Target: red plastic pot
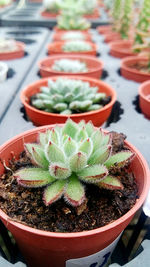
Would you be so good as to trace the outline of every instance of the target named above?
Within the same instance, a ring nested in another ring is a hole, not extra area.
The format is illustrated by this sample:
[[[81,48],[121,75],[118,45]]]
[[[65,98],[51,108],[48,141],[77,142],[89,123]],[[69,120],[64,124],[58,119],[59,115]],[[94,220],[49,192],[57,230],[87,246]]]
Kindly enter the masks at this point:
[[[150,80],[150,73],[145,73],[140,71],[135,68],[131,67],[132,66],[137,63],[143,62],[147,62],[148,64],[148,59],[145,57],[137,56],[133,56],[135,57],[129,57],[122,59],[121,66],[121,73],[126,79],[131,80],[138,82],[143,82],[149,80]]]
[[[63,45],[67,42],[64,41],[60,41],[58,42],[50,43],[48,46],[48,55],[56,55],[60,54],[69,55],[83,55],[96,56],[97,51],[97,47],[96,44],[90,42],[86,42],[88,43],[92,46],[92,50],[88,51],[74,52],[66,52],[62,50]]]
[[[136,154],[131,164],[131,169],[137,181],[139,197],[133,207],[125,215],[113,222],[105,226],[93,230],[74,233],[56,233],[34,229],[24,224],[19,223],[9,217],[9,216],[0,209],[0,217],[7,228],[13,235],[25,259],[30,267],[38,266],[39,267],[47,266],[56,267],[65,267],[66,260],[88,256],[103,249],[113,242],[116,238],[125,228],[130,222],[134,215],[139,209],[143,203],[148,193],[150,176],[149,169],[146,162],[143,157],[137,149],[127,142],[125,142],[128,148]],[[36,128],[15,137],[0,147],[0,158],[4,160],[6,165],[9,166],[9,160],[12,156],[12,151],[14,151],[15,158],[18,158],[20,153],[24,150],[24,143],[33,142],[37,140],[37,136],[40,131],[44,131],[53,126],[46,126],[44,127]],[[4,167],[0,161],[0,174],[4,174]]]
[[[56,13],[52,13],[44,10],[44,11],[41,12],[41,16],[47,18],[55,18],[60,14]]]
[[[103,26],[99,26],[95,29],[99,32],[98,33],[102,34],[106,34],[108,32],[112,31],[112,25],[101,25]]]
[[[63,37],[64,34],[66,34],[66,32],[61,33],[63,32],[56,32],[55,34],[54,32],[53,39],[54,42],[59,41],[63,41],[62,37]],[[91,33],[85,32],[81,33],[84,35],[84,39],[85,41],[89,41],[92,42],[92,38],[90,34]],[[71,32],[73,31],[69,31],[67,32]],[[76,31],[79,32],[81,31]]]
[[[23,104],[25,107],[26,112],[28,116],[35,125],[43,125],[59,123],[65,123],[65,122],[68,118],[69,117],[76,122],[83,120],[87,122],[91,120],[95,126],[99,126],[101,125],[106,121],[110,114],[113,106],[116,100],[116,92],[108,85],[102,81],[95,79],[90,78],[81,76],[76,76],[70,75],[69,77],[65,76],[60,76],[65,79],[65,78],[81,80],[87,82],[89,82],[91,86],[96,86],[98,87],[100,92],[104,92],[107,96],[111,96],[111,100],[110,103],[103,107],[102,109],[94,111],[77,114],[65,115],[53,113],[49,113],[44,111],[39,110],[33,107],[29,104],[31,96],[35,94],[40,91],[40,87],[43,86],[47,86],[48,80],[48,78],[39,80],[27,86],[21,93],[21,100]],[[58,76],[54,76],[50,79],[54,80],[58,79]]]
[[[44,59],[39,62],[38,64],[40,71],[41,76],[45,78],[46,77],[54,76],[59,75],[63,75],[67,76],[78,75],[76,76],[80,75],[84,76],[98,79],[101,77],[103,68],[103,62],[98,59],[93,57],[86,56],[80,55],[82,56],[70,55],[58,55],[54,56],[51,56]],[[86,63],[88,70],[87,72],[72,73],[56,71],[52,69],[52,67],[55,61],[60,59],[64,59],[79,60]]]
[[[144,115],[149,119],[150,119],[150,81],[147,81],[145,82],[140,85],[139,92],[139,101],[140,107]]]
[[[110,32],[105,34],[104,42],[109,43],[113,41],[115,41],[122,40],[121,35],[117,32]]]
[[[0,60],[8,60],[20,58],[24,56],[25,48],[25,44],[22,42],[16,42],[17,48],[17,49],[13,51],[0,53]]]
[[[115,41],[111,43],[110,44],[110,54],[115,57],[120,58],[122,58],[130,56],[134,56],[135,54],[132,50],[132,46],[133,42],[130,40],[122,40],[120,41]]]

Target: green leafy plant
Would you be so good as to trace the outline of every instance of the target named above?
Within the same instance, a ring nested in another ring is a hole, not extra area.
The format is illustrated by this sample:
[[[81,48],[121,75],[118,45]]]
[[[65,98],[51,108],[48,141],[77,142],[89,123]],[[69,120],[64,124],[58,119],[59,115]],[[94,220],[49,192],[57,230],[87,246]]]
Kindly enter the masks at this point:
[[[85,0],[84,3],[84,11],[85,9],[84,13],[87,14],[92,14],[97,6],[97,0]]]
[[[90,111],[100,109],[103,107],[101,104],[103,100],[106,96],[104,93],[99,93],[98,91],[98,87],[91,87],[89,83],[81,81],[82,80],[66,79],[59,78],[55,81],[49,80],[48,83],[48,87],[41,87],[40,89],[40,93],[38,93],[31,98],[31,104],[35,107],[39,109],[41,109],[47,112],[57,113],[64,114],[81,113]]]
[[[120,27],[120,21],[122,14],[122,4],[123,0],[115,0],[113,1],[112,12],[112,16],[113,30],[115,31],[119,31]]]
[[[121,19],[120,20],[121,25],[120,28],[119,32],[120,32],[122,38],[124,39],[128,39],[129,37],[129,31],[131,26],[133,15],[133,6],[134,0],[125,0],[123,4],[123,14]]]
[[[65,42],[65,43],[62,48],[64,50],[62,51],[69,52],[78,52],[87,51],[91,51],[92,49],[92,48],[91,44],[85,41],[79,40],[73,40],[69,41]]]
[[[56,60],[53,65],[52,68],[53,70],[63,72],[69,72],[73,73],[80,72],[87,72],[88,69],[87,68],[86,63],[82,62],[79,60],[63,59],[59,59],[61,60]]]
[[[64,34],[63,35],[61,39],[64,40],[84,40],[85,38],[85,37],[82,32],[77,32],[79,31],[76,32],[70,31]]]
[[[61,11],[61,16],[58,17],[58,21],[57,22],[58,26],[60,29],[71,30],[85,30],[89,28],[90,27],[90,23],[84,18],[82,16],[84,13],[84,6],[83,4],[85,0],[63,0],[65,1],[58,0],[57,2],[59,7]]]
[[[133,46],[133,50],[135,53],[139,53],[145,51],[147,55],[146,55],[148,59],[147,68],[148,72],[150,72],[150,1],[146,0],[144,0],[143,5],[143,7],[139,17],[139,20],[136,29],[136,31]]]
[[[83,120],[78,124],[69,119],[63,127],[57,126],[50,130],[48,130],[44,133],[39,133],[38,139],[38,143],[25,143],[25,149],[28,155],[35,167],[29,168],[24,168],[19,170],[14,173],[14,176],[17,180],[19,185],[26,187],[45,187],[43,197],[44,203],[48,205],[52,204],[63,196],[65,201],[74,206],[80,206],[85,200],[85,187],[86,183],[96,185],[100,187],[112,190],[118,189],[123,190],[123,186],[119,178],[113,174],[115,170],[122,168],[129,163],[133,156],[132,151],[122,151],[112,155],[111,134],[105,133],[100,129],[95,129],[91,122],[86,124]]]
[[[58,5],[57,4],[57,0],[44,0],[43,2],[43,6],[46,11],[49,12],[54,13],[58,13],[59,9]]]

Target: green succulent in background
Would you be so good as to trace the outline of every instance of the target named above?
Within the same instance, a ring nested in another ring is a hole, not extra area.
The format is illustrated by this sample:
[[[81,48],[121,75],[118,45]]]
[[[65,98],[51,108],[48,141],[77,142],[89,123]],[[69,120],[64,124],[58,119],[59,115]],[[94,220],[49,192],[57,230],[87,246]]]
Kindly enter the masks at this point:
[[[122,14],[122,9],[123,11],[122,6],[123,0],[115,0],[113,1],[112,12],[113,28],[114,31],[119,31],[120,27],[120,21]]]
[[[98,87],[91,87],[89,83],[81,81],[81,80],[59,78],[55,81],[49,80],[48,82],[48,86],[46,87],[41,87],[40,89],[40,93],[38,93],[31,98],[31,104],[35,107],[39,109],[41,109],[47,112],[57,113],[64,114],[80,113],[100,109],[104,106],[101,105],[102,102],[106,97],[105,93],[99,93],[98,91]]]
[[[65,43],[62,48],[64,52],[78,52],[87,51],[91,51],[92,49],[92,48],[91,44],[85,41],[79,40],[73,40],[69,41],[65,42]]]
[[[87,14],[92,14],[94,10],[98,5],[97,0],[85,0],[84,3],[84,11],[85,9],[84,13]]]
[[[144,43],[143,34],[144,33],[149,33],[150,27],[150,1],[148,0],[144,0],[143,3],[142,9],[139,16],[139,20],[137,25],[136,28],[136,33],[134,41],[135,44],[142,44]]]
[[[35,167],[21,169],[15,172],[13,176],[17,179],[19,185],[26,187],[31,187],[35,188],[40,187],[44,187],[43,202],[44,200],[45,205],[50,205],[62,197],[63,197],[66,202],[75,207],[81,205],[85,200],[85,187],[86,183],[96,185],[100,187],[112,190],[118,189],[123,190],[123,186],[119,178],[112,174],[114,169],[120,169],[130,162],[133,156],[132,151],[122,151],[112,155],[112,141],[110,133],[105,133],[100,129],[95,129],[91,122],[86,124],[83,120],[78,124],[69,119],[62,128],[58,125],[44,133],[39,133],[38,139],[38,143],[25,143],[25,150]]]
[[[53,13],[58,13],[59,9],[59,8],[57,4],[57,0],[43,0],[43,6],[46,11]]]
[[[65,1],[58,0],[57,3],[61,11],[61,16],[58,17],[58,19],[57,23],[59,28],[61,29],[70,30],[75,30],[73,29],[80,30],[85,30],[89,28],[90,27],[90,23],[84,18],[82,16],[84,13],[84,1],[86,0],[63,0]]]
[[[121,25],[120,28],[119,32],[120,32],[122,38],[124,39],[128,39],[129,37],[129,31],[132,24],[133,13],[134,1],[135,0],[125,0],[123,3],[123,14],[121,19],[120,20]]]
[[[7,5],[11,3],[13,1],[11,0],[0,0],[0,6]]]
[[[84,34],[81,32],[76,32],[70,31],[68,32],[63,34],[62,38],[60,39],[65,40],[84,40],[85,38]]]
[[[53,65],[52,68],[53,70],[63,72],[69,72],[73,73],[82,72],[87,72],[88,70],[87,66],[85,65],[87,64],[79,60],[63,59],[59,59],[61,60],[56,60]]]

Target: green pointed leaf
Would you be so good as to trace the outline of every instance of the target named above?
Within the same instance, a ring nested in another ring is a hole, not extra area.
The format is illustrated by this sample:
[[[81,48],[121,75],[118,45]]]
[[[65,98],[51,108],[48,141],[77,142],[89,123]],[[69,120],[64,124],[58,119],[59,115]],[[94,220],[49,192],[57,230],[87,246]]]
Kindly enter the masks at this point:
[[[96,103],[100,103],[101,100],[106,97],[106,94],[104,93],[97,93],[94,98],[93,101],[94,105]]]
[[[48,169],[49,163],[50,162],[46,159],[45,154],[43,150],[44,149],[42,149],[38,147],[32,147],[32,154],[34,161],[35,162],[37,166],[47,169]]]
[[[70,119],[68,119],[64,127],[63,128],[63,134],[65,134],[69,136],[74,139],[78,130],[78,125]]]
[[[59,144],[59,135],[57,131],[53,128],[51,131],[51,142],[57,145]]]
[[[58,179],[65,179],[71,175],[71,170],[63,164],[61,163],[57,164],[59,163],[52,163],[49,167],[50,175],[55,178]]]
[[[69,181],[65,189],[64,197],[65,199],[70,205],[75,206],[79,206],[84,202],[85,198],[85,193],[84,186],[83,186],[75,175],[72,175],[69,179]]]
[[[60,162],[65,163],[66,159],[65,160],[65,156],[63,152],[58,146],[51,142],[50,141],[48,145],[47,145],[45,153],[47,158],[50,162]]]
[[[121,167],[125,166],[125,164],[129,161],[130,161],[133,156],[133,153],[130,151],[122,151],[120,152],[119,152],[113,155],[105,162],[105,166],[108,168],[109,168],[113,166],[114,166],[118,167],[117,166]]]
[[[101,145],[102,140],[103,136],[101,130],[99,130],[95,131],[92,135],[91,138],[93,142],[93,152],[97,150]]]
[[[102,164],[107,160],[108,160],[109,157],[111,153],[111,146],[104,146],[102,147],[101,147],[94,152],[89,159],[88,162],[89,165],[98,164]]]
[[[94,127],[92,123],[93,122],[88,122],[85,126],[87,132],[89,137],[91,136],[94,131]]]
[[[14,177],[17,178],[18,184],[22,185],[26,187],[38,187],[46,185],[56,180],[51,176],[50,175],[49,171],[44,170],[41,168],[24,168],[26,169],[22,169],[14,173]]]
[[[104,133],[103,131],[103,136],[101,144],[101,145],[105,146],[103,145],[108,145],[112,143],[112,137],[111,133]]]
[[[46,143],[47,145],[50,139],[51,133],[50,129],[49,131],[48,129],[47,131],[43,133],[44,132],[39,133],[38,139],[41,146],[44,147],[45,147]]]
[[[79,125],[82,129],[84,125],[85,128],[86,126],[85,122],[86,121],[82,120],[78,123],[78,127]]]
[[[91,138],[88,138],[82,142],[81,141],[81,145],[80,145],[78,150],[85,153],[89,159],[90,154],[91,155],[93,147],[93,144]]]
[[[87,164],[87,158],[86,154],[83,153],[83,152],[79,152],[75,154],[70,158],[70,162],[69,164],[72,171],[77,172],[83,169]]]
[[[69,157],[75,153],[77,149],[77,145],[75,141],[70,137],[69,136],[64,145],[64,151],[66,156]]]
[[[47,206],[53,203],[62,197],[62,195],[63,195],[66,182],[66,180],[59,180],[55,182],[51,185],[47,187],[44,191],[43,199],[46,206]]]
[[[79,172],[78,173],[79,178],[85,182],[94,183],[98,183],[101,179],[105,179],[103,178],[108,175],[108,171],[105,166],[98,164],[94,164],[96,165],[89,166],[85,168]]]
[[[98,186],[106,189],[113,190],[123,190],[123,186],[119,179],[113,176],[108,176],[105,178],[97,184]]]
[[[83,140],[89,137],[88,136],[88,135],[84,126],[83,126],[81,130],[80,128],[76,135],[76,140],[78,141]]]
[[[27,154],[31,159],[33,163],[34,164],[38,166],[43,168],[48,169],[49,163],[45,156],[45,154],[43,150],[40,146],[41,145],[36,144],[32,144],[28,143],[30,144],[25,144],[25,149]]]

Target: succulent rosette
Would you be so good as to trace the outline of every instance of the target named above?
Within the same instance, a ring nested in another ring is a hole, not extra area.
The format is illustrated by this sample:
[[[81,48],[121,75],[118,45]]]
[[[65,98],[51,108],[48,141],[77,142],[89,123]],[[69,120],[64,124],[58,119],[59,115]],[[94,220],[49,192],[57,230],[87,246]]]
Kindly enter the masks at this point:
[[[86,124],[83,120],[78,124],[69,119],[63,126],[56,125],[54,128],[45,132],[40,132],[39,134],[37,143],[26,143],[24,146],[27,154],[35,166],[21,169],[15,172],[14,176],[17,180],[19,185],[26,187],[44,187],[43,199],[45,204],[49,205],[63,197],[66,202],[75,207],[80,205],[86,200],[85,193],[86,184],[93,184],[107,189],[114,190],[118,189],[123,190],[123,186],[119,178],[113,174],[114,170],[122,168],[129,163],[133,156],[132,152],[128,150],[121,151],[115,154],[112,153],[112,139],[110,133],[106,133],[101,129],[94,128],[93,124],[90,122]]]

